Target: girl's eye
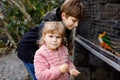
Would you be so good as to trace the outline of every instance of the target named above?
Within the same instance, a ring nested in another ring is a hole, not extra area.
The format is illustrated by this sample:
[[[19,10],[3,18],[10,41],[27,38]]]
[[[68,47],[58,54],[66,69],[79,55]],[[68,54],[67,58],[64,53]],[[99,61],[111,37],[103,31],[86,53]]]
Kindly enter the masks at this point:
[[[54,36],[51,35],[48,37],[52,38]]]
[[[59,36],[55,37],[58,38],[62,38]]]

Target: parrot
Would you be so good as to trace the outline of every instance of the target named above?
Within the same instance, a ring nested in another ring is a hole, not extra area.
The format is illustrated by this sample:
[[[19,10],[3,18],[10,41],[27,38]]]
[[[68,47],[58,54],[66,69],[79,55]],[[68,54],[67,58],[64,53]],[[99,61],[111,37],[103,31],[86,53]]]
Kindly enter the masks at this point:
[[[106,34],[108,33],[105,31],[104,32],[99,34],[98,36],[98,40],[100,44],[101,47],[107,50],[111,50],[110,51],[112,50],[110,39]]]

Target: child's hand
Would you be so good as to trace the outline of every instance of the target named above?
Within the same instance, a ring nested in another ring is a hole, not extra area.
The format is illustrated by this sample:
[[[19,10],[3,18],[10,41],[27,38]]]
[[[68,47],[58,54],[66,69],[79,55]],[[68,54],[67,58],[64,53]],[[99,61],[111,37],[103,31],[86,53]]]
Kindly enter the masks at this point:
[[[72,69],[68,72],[73,76],[77,76],[81,73],[79,71],[75,69]]]
[[[59,65],[59,69],[61,73],[65,73],[68,72],[68,65],[66,64],[64,64],[60,66]]]

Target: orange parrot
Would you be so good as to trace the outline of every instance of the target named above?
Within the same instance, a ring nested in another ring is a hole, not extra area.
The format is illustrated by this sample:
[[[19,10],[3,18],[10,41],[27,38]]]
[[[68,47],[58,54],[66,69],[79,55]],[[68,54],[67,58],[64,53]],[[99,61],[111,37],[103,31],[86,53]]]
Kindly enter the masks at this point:
[[[106,50],[110,50],[111,51],[112,50],[111,43],[109,38],[106,34],[108,33],[104,31],[104,32],[98,35],[98,40],[100,44],[100,46],[106,49]]]

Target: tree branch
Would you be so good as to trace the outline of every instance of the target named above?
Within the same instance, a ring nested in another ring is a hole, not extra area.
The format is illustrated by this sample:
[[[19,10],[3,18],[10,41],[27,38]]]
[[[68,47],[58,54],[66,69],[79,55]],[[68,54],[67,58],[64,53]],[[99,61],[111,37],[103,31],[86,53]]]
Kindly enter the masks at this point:
[[[30,23],[32,19],[31,17],[26,10],[22,2],[20,0],[19,3],[14,0],[7,0],[10,5],[11,3],[11,2],[23,13],[28,20]]]

